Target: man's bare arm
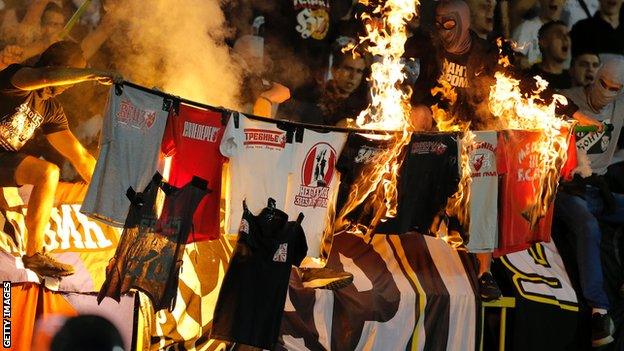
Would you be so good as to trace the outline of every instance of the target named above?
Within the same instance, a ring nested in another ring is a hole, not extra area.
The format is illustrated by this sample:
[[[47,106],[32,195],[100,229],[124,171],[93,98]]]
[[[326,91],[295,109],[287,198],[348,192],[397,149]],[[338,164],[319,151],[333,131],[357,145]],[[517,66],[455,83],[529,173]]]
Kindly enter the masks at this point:
[[[90,182],[95,167],[96,161],[81,144],[71,131],[66,130],[50,134],[49,133],[46,137],[50,144],[66,158],[69,160],[76,170],[85,181]]]
[[[11,83],[18,88],[24,90],[36,90],[48,87],[70,85],[87,81],[91,81],[95,80],[104,84],[109,84],[120,81],[123,78],[113,71],[90,69],[62,67],[24,67],[17,71],[11,79]]]

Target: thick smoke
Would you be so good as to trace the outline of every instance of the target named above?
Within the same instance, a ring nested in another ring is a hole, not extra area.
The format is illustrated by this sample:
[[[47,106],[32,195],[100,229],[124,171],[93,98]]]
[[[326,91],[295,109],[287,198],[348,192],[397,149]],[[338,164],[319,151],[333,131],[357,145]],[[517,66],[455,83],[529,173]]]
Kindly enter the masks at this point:
[[[223,42],[228,32],[219,0],[131,0],[119,2],[117,13],[122,16],[120,27],[110,39],[115,67],[128,80],[150,87],[158,87],[167,92],[192,100],[212,105],[236,109],[240,106],[238,101],[241,76],[241,69],[231,57],[229,47]]]

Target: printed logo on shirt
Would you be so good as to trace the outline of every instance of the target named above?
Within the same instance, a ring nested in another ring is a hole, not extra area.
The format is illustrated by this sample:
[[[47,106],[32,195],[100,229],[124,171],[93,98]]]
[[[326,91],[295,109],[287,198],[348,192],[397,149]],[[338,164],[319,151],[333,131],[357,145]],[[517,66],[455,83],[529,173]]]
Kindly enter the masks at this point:
[[[33,135],[35,131],[42,123],[44,119],[39,113],[31,109],[27,103],[23,103],[17,107],[14,114],[5,116],[0,123],[0,147],[13,151],[18,151]]]
[[[471,151],[470,158],[470,162],[472,170],[471,177],[481,177],[496,176],[498,175],[494,167],[494,155],[495,149],[493,145],[487,142],[476,142],[474,147]]]
[[[301,177],[302,182],[299,192],[295,197],[294,204],[301,207],[319,207],[326,208],[328,200],[331,181],[335,173],[335,165],[337,158],[336,152],[332,146],[324,142],[319,142],[312,147],[308,152],[303,163]]]
[[[443,67],[443,72],[442,79],[448,82],[451,86],[464,88],[468,87],[467,72],[466,66],[451,62],[444,58]]]
[[[412,144],[411,150],[411,154],[430,154],[432,153],[437,155],[441,155],[445,153],[449,146],[441,142],[427,141],[422,141],[420,142],[416,142]]]
[[[364,163],[366,164],[374,162],[381,157],[386,149],[368,146],[361,146],[354,160],[355,163]]]
[[[156,116],[156,111],[152,110],[145,110],[133,105],[128,99],[122,99],[119,105],[119,109],[116,115],[118,123],[129,127],[141,130],[150,129],[154,124]]]
[[[185,121],[184,124],[183,135],[184,137],[196,140],[212,142],[216,142],[218,134],[221,128],[212,126],[204,125],[196,123]]]
[[[285,262],[287,261],[288,243],[284,243],[280,244],[273,257],[273,261],[276,262]]]
[[[518,154],[518,158],[517,181],[520,182],[529,182],[538,179],[541,173],[541,169],[539,166],[540,162],[539,143],[529,143],[521,149]]]
[[[282,131],[260,129],[248,128],[244,128],[245,138],[244,145],[248,147],[257,147],[271,149],[284,149],[286,142],[286,132]]]
[[[293,4],[296,14],[297,23],[295,29],[300,34],[301,38],[305,39],[312,38],[316,40],[324,40],[329,30],[329,3],[325,0],[293,0]]]
[[[250,229],[248,221],[244,218],[242,218],[239,227],[239,231],[238,229],[239,234],[249,234],[249,231]]]
[[[612,131],[608,130],[610,131],[596,132],[580,132],[576,133],[576,137],[577,141],[576,144],[578,149],[586,151],[587,154],[600,154],[606,152],[609,146],[612,136]],[[602,123],[610,123],[609,118]]]

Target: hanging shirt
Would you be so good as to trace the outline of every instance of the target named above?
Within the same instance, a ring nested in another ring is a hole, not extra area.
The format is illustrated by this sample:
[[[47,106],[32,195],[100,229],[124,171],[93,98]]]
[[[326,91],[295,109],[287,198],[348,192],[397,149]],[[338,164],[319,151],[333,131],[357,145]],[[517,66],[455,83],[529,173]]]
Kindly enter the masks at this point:
[[[292,167],[293,155],[293,144],[287,142],[287,132],[279,128],[277,124],[253,120],[241,114],[234,114],[229,119],[220,147],[222,154],[230,159],[230,176],[231,184],[229,198],[229,220],[226,226],[226,233],[236,234],[243,210],[241,205],[244,199],[252,212],[258,212],[265,207],[268,198],[276,199],[278,208],[284,208],[289,174]]]
[[[245,210],[239,228],[239,239],[223,281],[215,308],[210,338],[234,342],[272,350],[280,334],[280,328],[292,265],[299,265],[307,253],[306,239],[299,221],[287,222],[289,216],[277,209],[265,208],[258,216],[254,216],[248,209]]]
[[[306,219],[302,225],[307,239],[308,251],[308,257],[319,257],[320,247],[325,229],[329,223],[333,223],[336,196],[339,182],[339,175],[336,169],[336,162],[346,140],[346,133],[318,133],[311,130],[304,130],[303,143],[294,142],[294,156],[292,164],[290,184],[288,188],[285,211],[293,218],[300,213],[304,214]]]
[[[470,211],[469,240],[467,246],[470,252],[491,252],[497,247],[498,235],[498,178],[496,158],[497,136],[496,131],[476,131],[473,147],[470,148],[469,156],[472,182],[470,186]]]
[[[119,96],[116,92],[113,86],[110,93],[100,139],[98,162],[80,211],[111,226],[121,227],[127,217],[130,202],[124,195],[129,187],[136,189],[142,189],[146,187],[150,180],[152,174],[156,173],[160,152],[160,148],[167,119],[168,111],[163,110],[163,98],[159,96],[137,89],[125,85]]]
[[[68,129],[67,119],[61,106],[54,98],[42,99],[40,95],[41,90],[33,90],[29,91],[20,89],[11,83],[13,76],[24,66],[17,64],[12,64],[0,72],[0,151],[11,151],[16,152],[20,150],[28,140],[30,140],[37,129],[41,128],[45,134],[50,134]]]
[[[344,147],[336,164],[336,168],[341,174],[336,206],[336,214],[340,214],[352,194],[353,185],[362,182],[366,183],[366,175],[373,171],[374,165],[386,163],[390,156],[389,151],[395,142],[393,139],[372,139],[360,134],[350,133]],[[362,204],[353,209],[346,217],[353,220],[364,219],[370,216],[363,212],[367,201],[365,198]],[[367,183],[362,188],[368,188]]]
[[[499,192],[500,202],[499,209],[499,245],[494,254],[497,257],[508,253],[525,250],[534,242],[550,242],[553,211],[554,196],[550,199],[544,199],[542,195],[539,176],[544,170],[540,164],[539,141],[542,132],[525,130],[509,130],[499,132],[497,152],[497,164],[498,172],[502,177]],[[567,150],[567,160],[557,175],[557,182],[559,175],[567,179],[577,164],[576,149],[573,138]],[[547,208],[543,213],[538,209],[539,201],[550,201]],[[556,184],[551,184],[552,188],[556,188]]]
[[[154,178],[143,193],[129,195],[133,208],[130,212],[126,225],[133,225],[125,229],[118,247],[106,270],[107,276],[98,296],[99,303],[106,295],[119,301],[120,294],[126,293],[132,288],[142,290],[151,300],[156,311],[165,308],[173,308],[175,297],[177,293],[178,280],[184,249],[190,230],[194,211],[207,192],[205,181],[195,178],[182,188],[175,188]],[[166,194],[160,218],[155,218],[154,205],[159,186]]]
[[[225,159],[220,152],[219,148],[225,127],[222,124],[222,112],[201,109],[182,104],[179,108],[178,114],[170,114],[162,145],[162,151],[167,156],[172,156],[170,172],[168,182],[172,185],[178,187],[185,185],[195,176],[206,179],[213,195],[205,197],[199,205],[193,217],[194,232],[188,238],[189,242],[218,239],[220,231],[220,202],[222,165]]]
[[[410,231],[416,231],[423,234],[428,234],[435,217],[438,213],[446,207],[448,198],[456,192],[460,179],[458,157],[459,159],[459,148],[458,133],[414,133],[405,149],[405,156],[399,172],[397,216],[380,225],[378,232],[400,234]]]

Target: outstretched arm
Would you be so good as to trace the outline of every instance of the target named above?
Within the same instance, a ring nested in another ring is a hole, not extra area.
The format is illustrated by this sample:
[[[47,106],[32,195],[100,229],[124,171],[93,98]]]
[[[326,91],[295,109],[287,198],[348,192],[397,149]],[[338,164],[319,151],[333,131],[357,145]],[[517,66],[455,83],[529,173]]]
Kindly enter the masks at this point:
[[[111,84],[122,80],[121,76],[112,71],[91,69],[60,67],[24,67],[17,71],[11,79],[11,83],[16,87],[23,90],[38,90],[46,87],[57,86],[70,85],[82,82],[95,80],[103,84]]]
[[[58,132],[46,135],[46,137],[50,144],[66,158],[67,158],[84,180],[90,182],[95,167],[96,161],[82,145],[69,129]]]

